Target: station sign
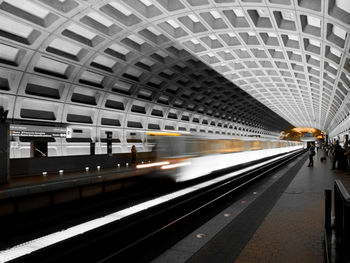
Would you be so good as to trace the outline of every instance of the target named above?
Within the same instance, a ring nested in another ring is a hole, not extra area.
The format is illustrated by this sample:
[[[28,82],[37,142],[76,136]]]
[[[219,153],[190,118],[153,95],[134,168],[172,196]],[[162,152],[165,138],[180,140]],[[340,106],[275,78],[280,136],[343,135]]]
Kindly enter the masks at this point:
[[[314,137],[314,134],[312,133],[303,133],[303,137],[305,137],[309,138],[310,137]]]
[[[11,124],[10,127],[10,136],[17,137],[27,137],[48,138],[65,138],[69,136],[72,132],[70,128],[59,127],[41,126],[27,125],[15,124]]]

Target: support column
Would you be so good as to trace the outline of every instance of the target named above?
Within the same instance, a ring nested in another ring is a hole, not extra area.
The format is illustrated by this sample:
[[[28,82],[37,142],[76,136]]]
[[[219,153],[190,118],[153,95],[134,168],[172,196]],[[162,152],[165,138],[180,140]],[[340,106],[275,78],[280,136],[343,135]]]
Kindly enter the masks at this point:
[[[0,184],[2,184],[7,183],[9,176],[9,162],[10,144],[9,127],[9,123],[5,122],[0,122]]]
[[[105,132],[107,136],[107,153],[108,155],[112,155],[112,132],[108,131]]]
[[[90,155],[95,155],[95,142],[90,142]]]

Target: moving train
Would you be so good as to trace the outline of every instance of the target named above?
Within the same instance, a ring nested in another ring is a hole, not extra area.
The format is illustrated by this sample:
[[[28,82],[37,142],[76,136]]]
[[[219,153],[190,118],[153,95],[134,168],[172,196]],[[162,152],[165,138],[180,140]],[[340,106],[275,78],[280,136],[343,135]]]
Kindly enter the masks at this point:
[[[215,171],[227,168],[244,163],[304,148],[304,143],[292,141],[286,141],[257,138],[228,138],[228,136],[199,136],[175,134],[172,135],[168,134],[165,136],[154,136],[154,146],[152,151],[155,162],[137,165],[137,169],[151,168],[157,168],[156,175],[169,178],[176,182],[181,182],[186,181],[210,174]]]

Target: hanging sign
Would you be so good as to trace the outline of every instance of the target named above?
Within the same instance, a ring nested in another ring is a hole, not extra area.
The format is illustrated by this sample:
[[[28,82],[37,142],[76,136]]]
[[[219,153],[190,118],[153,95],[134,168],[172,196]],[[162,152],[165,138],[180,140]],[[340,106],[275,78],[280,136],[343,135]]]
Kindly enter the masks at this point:
[[[28,137],[49,138],[64,138],[66,137],[68,132],[67,131],[68,128],[58,127],[43,126],[25,125],[15,124],[11,124],[10,127],[10,135],[14,137]]]

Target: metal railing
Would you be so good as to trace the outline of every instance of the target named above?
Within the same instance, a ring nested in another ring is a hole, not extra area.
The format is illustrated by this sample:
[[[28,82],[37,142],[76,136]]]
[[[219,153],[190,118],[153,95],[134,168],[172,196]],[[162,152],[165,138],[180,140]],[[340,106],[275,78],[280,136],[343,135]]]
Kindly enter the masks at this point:
[[[343,184],[340,180],[335,180],[334,187],[334,211],[335,219],[334,223],[335,231],[336,235],[337,247],[339,246],[342,260],[347,263],[350,259],[350,196]]]

